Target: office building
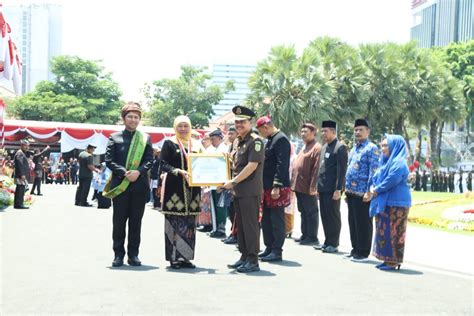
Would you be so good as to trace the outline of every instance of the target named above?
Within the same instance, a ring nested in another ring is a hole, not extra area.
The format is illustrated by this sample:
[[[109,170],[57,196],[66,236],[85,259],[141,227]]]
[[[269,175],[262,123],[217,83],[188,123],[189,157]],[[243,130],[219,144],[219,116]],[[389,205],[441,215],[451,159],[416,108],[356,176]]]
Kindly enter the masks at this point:
[[[418,41],[419,47],[427,48],[435,46],[445,46],[452,42],[466,41],[474,39],[474,0],[412,0],[412,6],[413,24],[411,28],[411,39]]]
[[[214,119],[223,115],[231,111],[233,107],[241,103],[246,97],[250,90],[248,86],[248,81],[252,74],[255,70],[256,66],[244,65],[220,64],[215,64],[212,68],[212,83],[224,87],[227,81],[232,80],[234,84],[235,90],[225,94],[224,99],[213,107],[215,114],[213,118]]]
[[[61,54],[62,50],[62,8],[59,4],[36,3],[29,4],[3,6],[3,13],[6,20],[10,25],[12,30],[11,36],[17,47],[21,55],[23,66],[22,81],[23,93],[31,91],[39,81],[53,79],[50,67],[50,62],[51,58]]]

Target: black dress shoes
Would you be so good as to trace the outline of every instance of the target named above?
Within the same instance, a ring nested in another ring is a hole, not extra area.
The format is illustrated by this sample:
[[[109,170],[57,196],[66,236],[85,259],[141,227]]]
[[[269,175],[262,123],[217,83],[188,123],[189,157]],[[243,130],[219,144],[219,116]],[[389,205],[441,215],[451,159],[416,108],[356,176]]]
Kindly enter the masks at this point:
[[[338,247],[330,246],[326,246],[322,251],[325,253],[337,253],[338,251]]]
[[[38,192],[37,196],[43,196],[43,194],[39,193]]]
[[[237,244],[237,242],[238,242],[236,237],[232,236],[230,236],[230,237],[224,240],[223,242],[226,244]]]
[[[214,231],[209,233],[209,237],[216,238],[222,238],[226,237],[225,233],[220,231]]]
[[[309,238],[305,238],[300,241],[300,245],[314,245],[319,244],[319,241],[316,239]]]
[[[228,268],[232,269],[236,269],[246,264],[246,261],[244,260],[238,260],[238,261],[232,264],[227,265]]]
[[[327,246],[324,244],[316,244],[318,245],[314,245],[313,248],[317,250],[324,250]]]
[[[254,263],[246,262],[245,264],[237,268],[237,272],[242,273],[247,273],[260,271],[260,269],[258,263]]]
[[[271,254],[271,249],[268,248],[257,256],[260,258],[262,258],[267,256]]]
[[[29,207],[24,205],[19,205],[21,206],[16,206],[13,208],[18,209],[29,209]]]
[[[137,256],[132,256],[134,257],[129,257],[127,263],[132,266],[141,266],[141,262]]]
[[[182,268],[195,269],[196,267],[192,262],[186,261],[180,261],[179,263]]]
[[[206,225],[204,226],[199,227],[198,226],[197,231],[204,232],[211,232],[212,230],[212,226],[210,225]]]
[[[264,257],[261,258],[262,261],[267,262],[273,262],[282,261],[282,256],[281,254],[277,254],[273,252],[268,255]]]
[[[178,262],[170,262],[170,264],[169,268],[174,269],[180,269],[181,267],[180,263]]]
[[[123,258],[118,256],[116,256],[113,261],[112,263],[112,267],[119,267],[123,265]]]

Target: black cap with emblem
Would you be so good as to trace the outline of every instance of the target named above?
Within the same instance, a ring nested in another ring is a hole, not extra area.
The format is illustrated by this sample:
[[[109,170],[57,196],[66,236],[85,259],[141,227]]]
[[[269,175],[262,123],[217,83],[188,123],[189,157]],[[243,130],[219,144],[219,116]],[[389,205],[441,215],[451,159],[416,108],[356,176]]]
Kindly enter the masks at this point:
[[[255,112],[248,108],[247,107],[238,105],[233,108],[232,111],[235,115],[235,120],[243,120],[247,119],[249,120],[256,116]]]

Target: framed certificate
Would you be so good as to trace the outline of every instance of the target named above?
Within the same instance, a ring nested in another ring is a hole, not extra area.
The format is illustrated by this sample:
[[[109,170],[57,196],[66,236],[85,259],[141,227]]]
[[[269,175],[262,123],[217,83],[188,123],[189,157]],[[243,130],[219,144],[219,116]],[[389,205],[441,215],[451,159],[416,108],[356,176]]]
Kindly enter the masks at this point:
[[[190,177],[189,185],[193,187],[200,186],[218,186],[223,184],[230,179],[230,174],[229,161],[227,156],[222,153],[220,154],[188,154],[188,170]]]

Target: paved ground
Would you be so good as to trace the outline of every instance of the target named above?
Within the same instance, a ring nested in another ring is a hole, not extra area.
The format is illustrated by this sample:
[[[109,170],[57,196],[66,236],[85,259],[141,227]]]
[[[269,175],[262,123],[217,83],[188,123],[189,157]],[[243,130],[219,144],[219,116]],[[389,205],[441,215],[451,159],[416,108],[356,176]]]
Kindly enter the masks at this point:
[[[197,241],[196,270],[175,272],[167,270],[164,255],[163,216],[157,212],[147,208],[143,221],[141,259],[145,265],[137,269],[126,266],[113,270],[110,265],[113,255],[111,248],[111,210],[99,210],[95,208],[81,208],[72,206],[74,188],[66,186],[45,186],[45,196],[39,197],[31,210],[14,210],[10,208],[0,213],[1,315],[32,314],[93,314],[97,315],[154,314],[265,314],[419,314],[473,315],[473,238],[418,228],[410,228],[407,237],[406,263],[400,272],[382,272],[374,268],[375,261],[362,264],[353,263],[338,255],[323,254],[309,247],[299,246],[289,239],[285,245],[285,261],[278,264],[261,264],[262,272],[250,275],[241,275],[227,269],[226,264],[235,261],[239,256],[234,247],[226,245],[199,232]],[[341,238],[343,251],[349,243],[346,223]]]

